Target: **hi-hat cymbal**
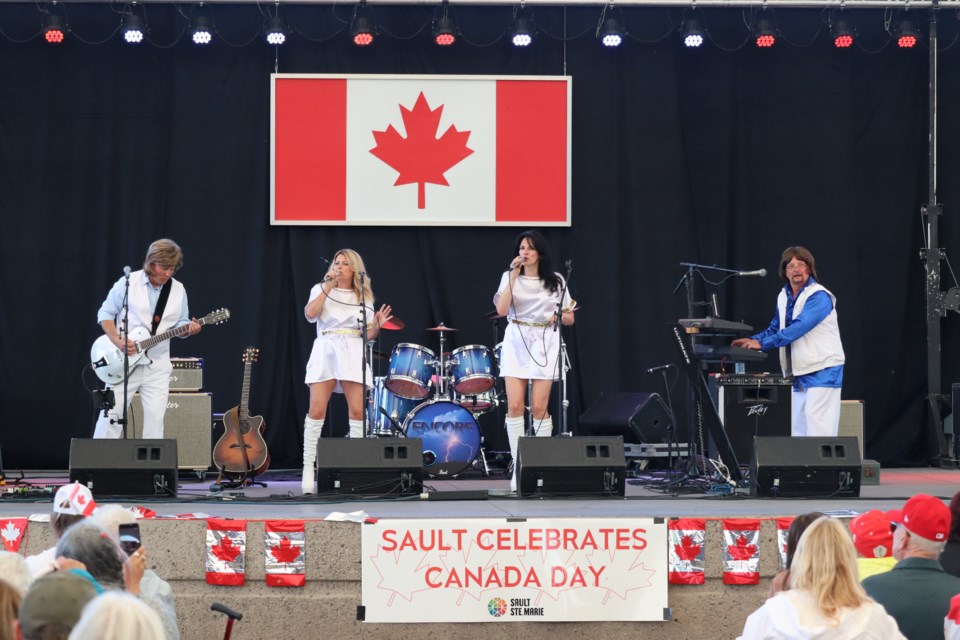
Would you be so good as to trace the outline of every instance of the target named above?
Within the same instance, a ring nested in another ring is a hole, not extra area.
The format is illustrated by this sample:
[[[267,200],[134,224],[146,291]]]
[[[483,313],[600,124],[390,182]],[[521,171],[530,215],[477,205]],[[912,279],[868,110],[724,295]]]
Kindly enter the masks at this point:
[[[493,320],[500,319],[506,316],[499,314],[498,310],[494,310],[489,312],[483,316],[483,319],[488,320]]]
[[[381,329],[388,330],[400,330],[405,328],[405,323],[399,318],[394,316],[389,320],[382,325]]]
[[[438,326],[426,329],[426,331],[451,332],[455,332],[460,330],[454,328],[445,326],[442,322]]]

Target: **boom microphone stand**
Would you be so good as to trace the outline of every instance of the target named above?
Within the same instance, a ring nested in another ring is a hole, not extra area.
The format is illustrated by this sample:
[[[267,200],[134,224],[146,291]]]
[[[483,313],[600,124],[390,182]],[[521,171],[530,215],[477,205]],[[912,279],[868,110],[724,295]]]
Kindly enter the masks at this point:
[[[130,404],[130,400],[128,396],[128,381],[130,373],[129,364],[129,355],[127,347],[127,342],[129,334],[129,293],[130,267],[124,267],[125,287],[123,302],[123,308],[124,312],[122,322],[123,328],[122,332],[123,340],[124,376],[123,384],[124,390],[123,396],[124,400],[122,417],[119,421],[123,428],[123,438],[128,439],[128,408]]]
[[[562,322],[562,306],[567,292],[572,271],[572,260],[568,259],[565,263],[566,273],[559,297],[555,314],[555,319],[553,327],[554,332],[559,332],[557,362],[560,375],[560,385],[558,397],[560,420],[560,436],[568,437],[572,435],[568,429],[568,413],[569,401],[567,397],[567,364],[566,351],[560,326]]]
[[[366,272],[359,272],[360,282],[360,337],[363,342],[361,361],[362,367],[362,395],[363,399],[362,424],[362,429],[363,437],[369,437],[372,435],[368,433],[368,417],[366,409],[368,400],[367,395],[366,381],[367,367],[368,362],[367,357],[366,339],[367,333],[367,318],[365,300],[365,289],[364,284]],[[348,410],[348,421],[349,419],[349,408]]]

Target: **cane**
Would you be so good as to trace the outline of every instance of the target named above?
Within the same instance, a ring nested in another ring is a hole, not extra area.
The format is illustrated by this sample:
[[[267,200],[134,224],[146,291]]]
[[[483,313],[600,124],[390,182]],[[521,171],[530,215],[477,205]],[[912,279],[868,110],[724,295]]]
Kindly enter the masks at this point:
[[[214,602],[211,606],[211,610],[225,614],[228,618],[227,624],[224,637],[224,640],[228,640],[231,636],[234,620],[240,621],[243,616],[242,614],[234,611],[222,604]]]

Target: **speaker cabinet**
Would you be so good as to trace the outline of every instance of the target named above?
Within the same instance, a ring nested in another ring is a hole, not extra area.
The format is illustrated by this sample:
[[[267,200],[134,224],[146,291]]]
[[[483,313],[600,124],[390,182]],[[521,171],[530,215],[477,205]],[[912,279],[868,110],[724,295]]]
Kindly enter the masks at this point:
[[[859,496],[861,483],[861,461],[857,440],[853,437],[769,437],[757,436],[755,440],[755,451],[751,463],[754,481],[754,494],[768,496],[837,498]]]
[[[423,452],[421,438],[323,438],[318,441],[317,464],[317,490],[319,494],[334,493],[392,496],[414,495],[422,492],[423,478]]]
[[[625,461],[623,439],[619,436],[594,436],[590,437],[523,437],[519,439],[517,470],[518,491],[521,496],[540,496],[550,494],[573,496],[625,496]]]
[[[634,392],[603,392],[598,400],[581,415],[579,423],[582,430],[587,434],[598,436],[619,436],[626,443],[664,443],[669,440],[670,432],[674,425],[669,409],[659,394]]]
[[[177,441],[170,439],[87,439],[75,438],[71,440],[69,465],[71,482],[77,481],[87,486],[97,499],[107,496],[142,497],[176,497],[178,480],[177,457]]]
[[[858,441],[858,446],[861,459],[864,459],[864,402],[861,400],[842,400],[841,405],[838,433],[839,436],[856,437]]]
[[[171,393],[168,397],[167,409],[164,418],[164,437],[177,441],[179,452],[179,469],[206,470],[212,465],[212,399],[210,393]],[[143,424],[143,412],[140,394],[135,394],[131,407],[133,434],[134,438],[142,438]]]
[[[788,382],[771,384],[765,383],[747,385],[737,383],[735,378],[726,382],[722,377],[718,381],[718,407],[720,418],[725,428],[737,459],[742,465],[750,460],[753,453],[755,436],[791,436],[792,412],[792,385]]]

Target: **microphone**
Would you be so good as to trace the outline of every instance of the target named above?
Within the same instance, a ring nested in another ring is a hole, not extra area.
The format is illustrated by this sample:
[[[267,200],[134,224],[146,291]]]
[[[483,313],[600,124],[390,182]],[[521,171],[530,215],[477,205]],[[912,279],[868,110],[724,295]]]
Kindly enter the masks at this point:
[[[326,282],[331,281],[336,279],[336,276],[326,275],[321,282],[321,284]]]
[[[666,364],[647,369],[646,372],[650,374],[665,370],[675,366],[672,364]]]
[[[124,266],[123,269],[124,276],[129,277],[131,273],[131,267],[129,266]]]
[[[764,277],[768,274],[766,269],[758,269],[760,270],[746,271],[740,271],[736,272],[736,276],[755,276]]]

